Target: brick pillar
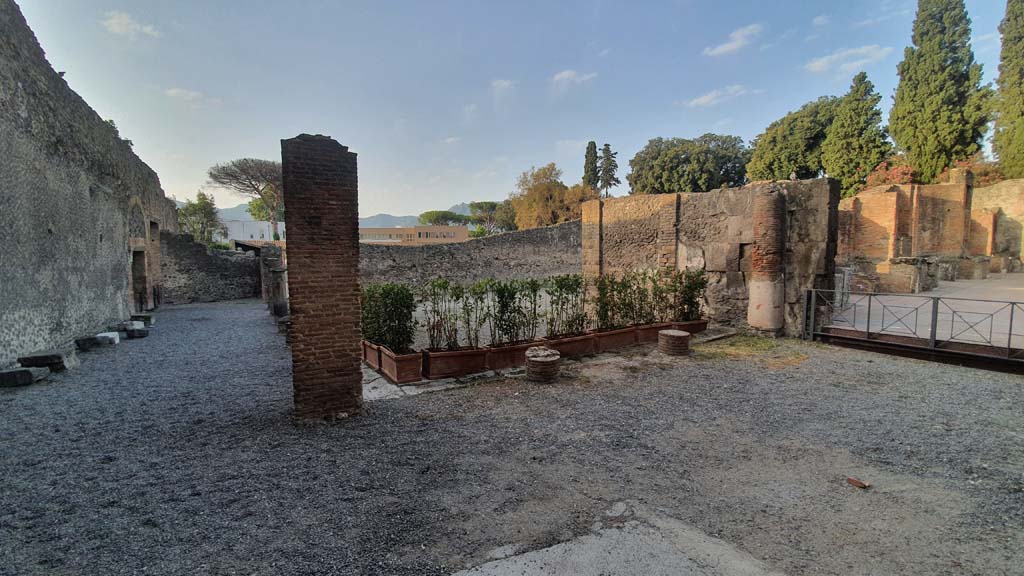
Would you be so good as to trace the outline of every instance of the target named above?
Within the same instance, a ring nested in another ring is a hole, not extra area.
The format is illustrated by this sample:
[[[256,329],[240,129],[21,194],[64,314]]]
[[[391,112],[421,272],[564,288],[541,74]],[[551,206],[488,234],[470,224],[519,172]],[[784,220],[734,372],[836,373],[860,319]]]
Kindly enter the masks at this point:
[[[335,419],[359,414],[362,406],[362,383],[360,341],[360,294],[358,272],[359,257],[357,196],[358,192],[356,155],[329,137],[303,134],[295,138],[281,141],[284,199],[286,214],[288,265],[288,293],[290,301],[295,416],[304,419]]]
[[[603,200],[596,199],[584,203],[582,207],[581,238],[581,252],[582,274],[589,278],[595,278],[603,274]]]
[[[749,298],[747,320],[751,328],[776,334],[783,328],[784,316],[785,278],[784,273],[786,196],[780,189],[768,189],[756,193],[753,202],[753,230],[755,243],[751,261],[751,275],[749,285]]]
[[[670,274],[677,269],[678,249],[678,232],[679,216],[681,198],[680,194],[670,194],[670,200],[665,203],[659,211],[658,216],[659,220],[657,236],[658,260],[659,272],[664,275]]]

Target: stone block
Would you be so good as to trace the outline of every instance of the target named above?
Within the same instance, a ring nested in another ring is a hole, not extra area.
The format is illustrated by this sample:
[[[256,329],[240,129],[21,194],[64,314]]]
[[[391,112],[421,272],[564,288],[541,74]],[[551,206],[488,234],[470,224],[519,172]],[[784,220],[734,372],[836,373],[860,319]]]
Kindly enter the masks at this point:
[[[73,349],[69,350],[51,350],[39,352],[24,356],[18,358],[18,363],[23,367],[30,368],[34,367],[45,368],[55,372],[71,369],[79,365],[76,352]]]
[[[84,352],[101,347],[110,346],[119,343],[119,337],[118,333],[102,333],[95,336],[89,336],[76,339],[75,344],[77,349]]]
[[[740,244],[736,243],[710,243],[705,246],[704,252],[706,263],[706,269],[709,271],[722,272],[739,271],[740,267]]]
[[[16,387],[27,386],[35,382],[45,378],[51,373],[48,368],[24,367],[0,371],[0,387]]]
[[[143,322],[144,326],[147,327],[152,326],[155,322],[153,315],[148,313],[135,313],[130,316],[131,321],[136,321]]]
[[[134,328],[126,330],[126,334],[128,339],[139,339],[144,338],[149,336],[149,330],[145,328]]]
[[[120,332],[104,332],[96,335],[96,337],[107,340],[109,345],[115,345],[120,343]]]

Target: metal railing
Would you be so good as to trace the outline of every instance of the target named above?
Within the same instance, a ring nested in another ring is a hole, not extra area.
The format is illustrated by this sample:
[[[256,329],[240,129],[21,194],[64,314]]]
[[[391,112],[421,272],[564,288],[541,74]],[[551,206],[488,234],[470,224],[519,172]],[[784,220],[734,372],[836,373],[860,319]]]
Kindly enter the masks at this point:
[[[804,338],[811,339],[826,336],[894,343],[898,345],[978,356],[997,357],[1024,361],[1024,302],[982,300],[903,294],[867,293],[813,289],[806,292]]]

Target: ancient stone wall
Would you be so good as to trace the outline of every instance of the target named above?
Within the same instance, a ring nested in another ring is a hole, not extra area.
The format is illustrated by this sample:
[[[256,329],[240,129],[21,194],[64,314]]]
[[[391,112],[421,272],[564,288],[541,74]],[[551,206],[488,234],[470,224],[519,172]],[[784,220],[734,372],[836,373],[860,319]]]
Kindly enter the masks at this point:
[[[1002,209],[996,224],[995,249],[995,254],[1003,254],[1020,260],[1024,243],[1024,189],[1024,179],[1017,179],[1004,181],[990,186],[974,189],[972,199],[972,209],[987,209],[991,210]]]
[[[414,285],[439,277],[466,282],[492,277],[497,279],[536,278],[580,272],[580,220],[551,226],[501,234],[459,243],[416,246],[385,246],[362,243],[360,253],[360,276],[363,283],[392,281],[408,283]]]
[[[962,183],[947,184],[925,185],[914,186],[914,210],[912,234],[912,256],[931,256],[953,258],[966,257],[966,247],[969,234],[971,201],[971,187]]]
[[[838,187],[834,181],[822,179],[794,182],[759,183],[736,189],[717,190],[706,193],[688,193],[630,197],[591,201],[584,205],[582,248],[584,274],[592,276],[602,273],[621,273],[637,269],[668,269],[703,268],[708,276],[707,304],[709,317],[718,323],[742,327],[747,326],[751,266],[754,244],[754,198],[756,194],[776,190],[785,196],[785,222],[781,229],[784,246],[782,258],[784,333],[798,335],[802,325],[804,291],[811,287],[830,288],[834,281],[834,264],[838,234]],[[780,255],[775,247],[773,256]]]
[[[166,304],[178,304],[226,300],[257,297],[261,295],[260,271],[257,257],[252,253],[222,250],[212,250],[200,243],[194,242],[191,235],[163,232],[160,236],[162,259],[162,302]]]
[[[0,0],[0,231],[0,268],[4,282],[0,295],[0,365],[24,353],[60,345],[126,317],[137,305],[152,306],[159,289],[159,243],[154,232],[178,230],[173,202],[164,197],[157,175],[133,153],[131,145],[87,105],[49,65],[39,44],[13,1]],[[133,260],[137,271],[134,281],[131,273]]]

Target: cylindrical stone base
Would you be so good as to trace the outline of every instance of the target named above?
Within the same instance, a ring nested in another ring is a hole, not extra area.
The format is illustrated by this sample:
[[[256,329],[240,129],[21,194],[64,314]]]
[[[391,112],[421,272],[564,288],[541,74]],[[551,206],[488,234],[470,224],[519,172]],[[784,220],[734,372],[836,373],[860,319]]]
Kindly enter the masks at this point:
[[[690,342],[690,333],[678,330],[661,330],[658,334],[658,347],[659,351],[667,355],[674,356],[684,356],[689,355],[690,351],[689,340]]]
[[[535,382],[552,382],[558,378],[560,370],[561,359],[559,353],[552,349],[544,347],[534,347],[527,350],[526,355],[526,375],[528,380]]]

